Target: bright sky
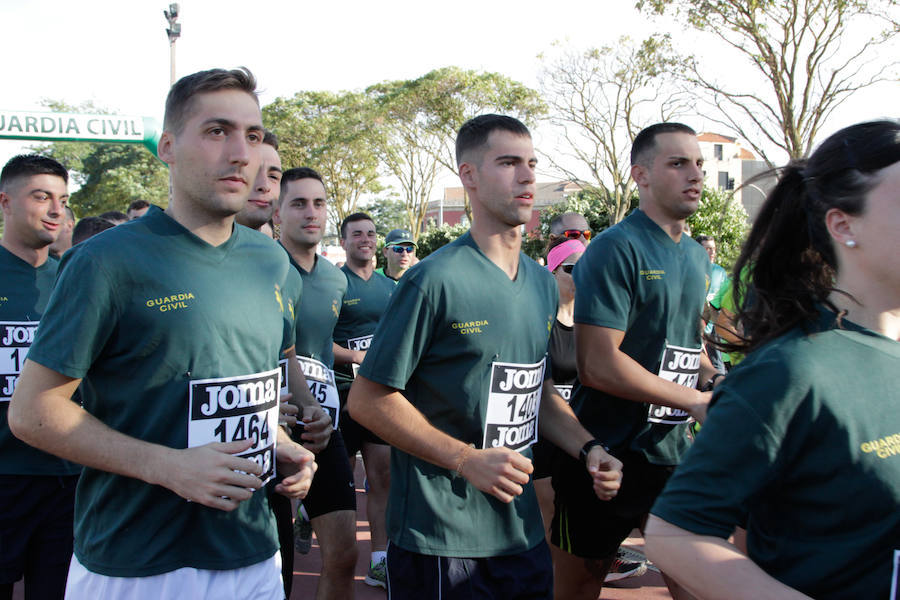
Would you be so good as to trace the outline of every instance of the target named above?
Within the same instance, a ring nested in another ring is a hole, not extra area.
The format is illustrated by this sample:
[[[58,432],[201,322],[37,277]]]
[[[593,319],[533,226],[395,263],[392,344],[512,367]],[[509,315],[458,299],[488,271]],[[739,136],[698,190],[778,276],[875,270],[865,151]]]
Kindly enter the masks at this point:
[[[289,2],[268,0],[185,0],[179,4],[182,36],[176,44],[177,76],[212,67],[248,66],[259,78],[262,104],[304,89],[355,89],[388,79],[411,79],[443,66],[494,71],[536,87],[540,53],[548,50],[553,42],[562,39],[580,48],[611,43],[625,33],[639,40],[653,31],[665,30],[668,24],[638,15],[631,0],[555,0],[551,3],[528,0],[512,3],[469,0],[426,2],[415,0]],[[0,0],[4,63],[0,109],[41,110],[40,100],[51,97],[74,105],[91,100],[118,113],[162,117],[164,99],[169,85],[169,48],[163,11],[169,4],[159,0],[88,0]],[[896,95],[877,89],[863,91],[829,122],[829,132],[858,120],[896,113]],[[19,142],[0,140],[0,165],[24,148]],[[708,128],[701,118],[684,120],[699,130]],[[696,39],[674,31],[677,43]],[[538,130],[535,144],[541,149],[542,135]]]

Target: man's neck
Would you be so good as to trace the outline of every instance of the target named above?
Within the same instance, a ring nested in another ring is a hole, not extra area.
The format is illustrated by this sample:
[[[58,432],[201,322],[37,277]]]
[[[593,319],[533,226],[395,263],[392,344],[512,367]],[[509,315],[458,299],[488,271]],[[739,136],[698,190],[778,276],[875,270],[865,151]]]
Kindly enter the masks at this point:
[[[292,258],[302,269],[308,273],[312,272],[316,261],[316,252],[317,244],[309,246],[293,243],[287,237],[283,237],[280,241]]]
[[[205,242],[215,247],[219,246],[227,241],[231,237],[234,227],[234,215],[223,216],[211,214],[198,208],[191,202],[174,196],[165,212],[174,220]]]
[[[0,244],[8,251],[22,260],[36,268],[42,266],[48,258],[49,252],[49,244],[37,249],[29,247],[11,238],[11,236],[5,235],[0,240]]]
[[[390,264],[386,264],[384,270],[384,275],[396,281],[398,281],[408,269],[404,269],[398,273],[393,272],[390,268]]]
[[[639,205],[640,210],[643,212],[667,234],[676,243],[680,242],[681,238],[686,226],[686,218],[678,219],[672,217],[666,214],[662,211],[654,204],[650,202],[645,202],[641,201]]]
[[[359,261],[353,260],[348,257],[345,263],[350,270],[362,279],[368,281],[374,272],[374,266],[370,260],[366,261]]]
[[[473,221],[470,231],[472,238],[485,256],[506,273],[510,280],[515,280],[518,270],[522,239],[520,230],[520,226],[510,226],[485,215],[473,214]]]

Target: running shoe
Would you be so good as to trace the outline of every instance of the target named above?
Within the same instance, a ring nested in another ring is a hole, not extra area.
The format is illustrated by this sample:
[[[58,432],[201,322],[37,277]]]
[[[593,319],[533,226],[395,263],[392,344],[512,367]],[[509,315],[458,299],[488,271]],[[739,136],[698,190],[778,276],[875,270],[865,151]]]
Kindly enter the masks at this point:
[[[373,563],[371,562],[365,579],[365,583],[370,586],[379,586],[386,589],[386,558],[382,558],[378,563]]]
[[[294,544],[296,552],[306,555],[310,552],[312,544],[312,529],[311,522],[305,517],[305,513],[302,503],[298,506],[297,513],[293,523]]]
[[[646,573],[647,569],[646,561],[633,561],[625,555],[619,550],[612,566],[606,576],[604,583],[607,583],[627,578],[640,576]]]

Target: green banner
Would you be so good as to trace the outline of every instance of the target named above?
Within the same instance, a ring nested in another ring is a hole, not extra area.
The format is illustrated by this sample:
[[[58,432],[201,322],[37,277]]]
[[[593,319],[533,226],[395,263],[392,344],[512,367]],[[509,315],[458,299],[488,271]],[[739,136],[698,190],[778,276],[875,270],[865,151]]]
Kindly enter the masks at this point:
[[[149,149],[154,155],[158,157],[158,144],[161,133],[161,129],[157,121],[150,117],[102,114],[66,113],[53,113],[0,110],[0,139],[133,143],[140,143]]]

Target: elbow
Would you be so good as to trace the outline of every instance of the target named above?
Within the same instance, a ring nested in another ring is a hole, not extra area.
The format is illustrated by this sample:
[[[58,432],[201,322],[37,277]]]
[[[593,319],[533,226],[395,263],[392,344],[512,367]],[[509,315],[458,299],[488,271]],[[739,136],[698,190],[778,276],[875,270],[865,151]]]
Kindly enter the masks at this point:
[[[7,415],[9,428],[13,435],[17,438],[27,443],[30,443],[29,435],[30,431],[30,424],[26,412],[23,408],[21,399],[16,399],[15,394],[10,402]]]
[[[347,405],[347,409],[350,416],[356,421],[360,423],[364,423],[365,417],[364,404],[361,400],[361,392],[360,390],[361,382],[359,376],[353,383],[348,394]]]
[[[578,376],[580,383],[594,389],[604,391],[610,392],[614,389],[615,379],[611,373],[604,369],[598,364],[578,364]]]

